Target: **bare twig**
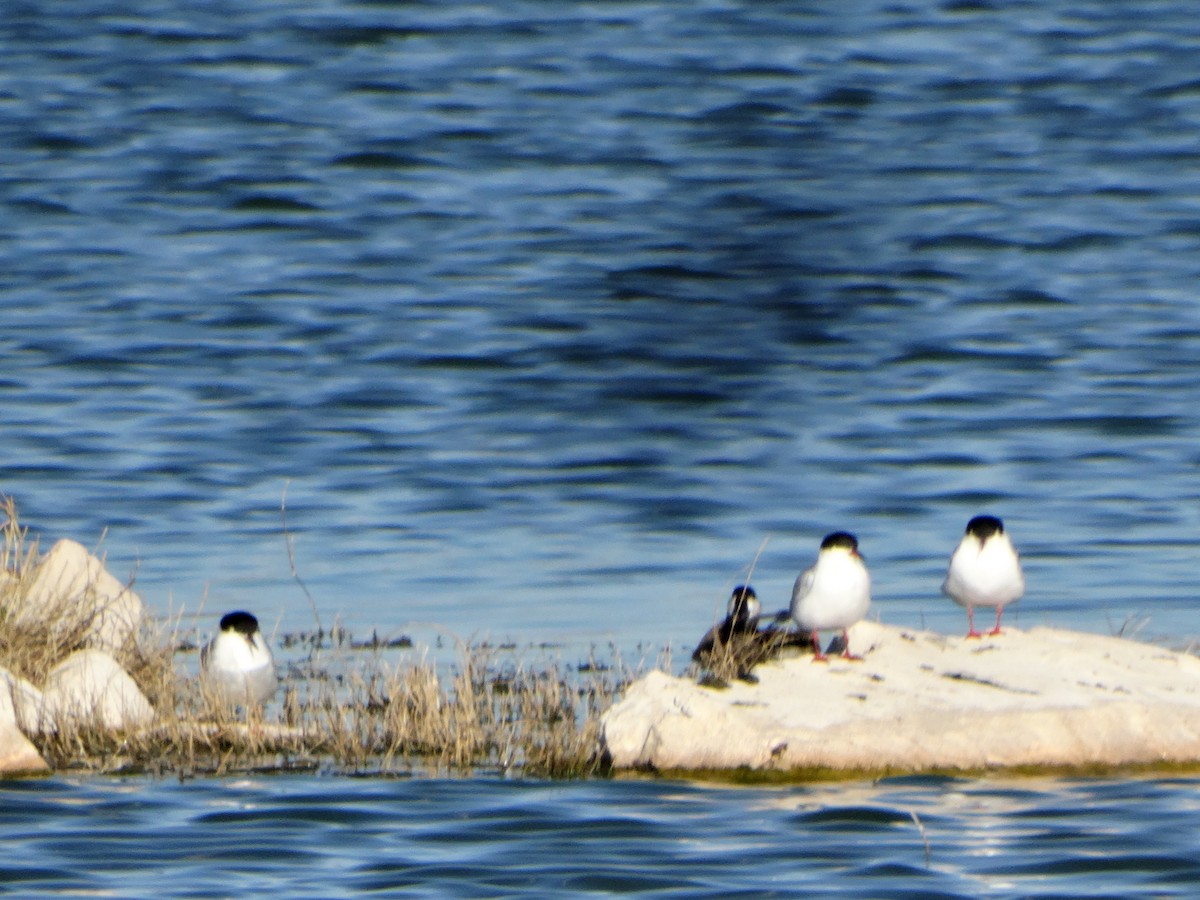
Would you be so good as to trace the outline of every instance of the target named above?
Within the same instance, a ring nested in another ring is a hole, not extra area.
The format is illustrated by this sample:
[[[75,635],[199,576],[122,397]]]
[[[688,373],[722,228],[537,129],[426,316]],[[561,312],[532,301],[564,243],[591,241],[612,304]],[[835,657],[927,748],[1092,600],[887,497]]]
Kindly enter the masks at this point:
[[[317,606],[313,597],[298,573],[295,557],[293,537],[288,528],[286,509],[286,501],[287,491],[290,484],[290,479],[285,481],[281,499],[281,513],[282,527],[290,570],[293,578],[300,587],[310,604],[318,630],[324,632]]]
[[[764,538],[755,554],[747,571],[746,579],[747,583],[752,581],[754,572],[758,561],[770,540],[770,535]]]

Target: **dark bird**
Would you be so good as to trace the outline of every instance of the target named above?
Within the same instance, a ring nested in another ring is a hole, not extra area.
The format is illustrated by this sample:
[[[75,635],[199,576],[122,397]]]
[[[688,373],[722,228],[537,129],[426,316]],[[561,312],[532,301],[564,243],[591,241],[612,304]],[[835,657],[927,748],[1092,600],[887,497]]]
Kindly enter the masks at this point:
[[[808,636],[800,637],[786,630],[772,626],[762,629],[758,629],[761,605],[753,587],[742,585],[734,589],[730,598],[725,619],[710,629],[700,641],[691,658],[710,674],[704,681],[711,686],[726,686],[727,679],[733,677],[752,683],[758,680],[750,672],[755,666],[772,658],[784,647],[806,645]]]

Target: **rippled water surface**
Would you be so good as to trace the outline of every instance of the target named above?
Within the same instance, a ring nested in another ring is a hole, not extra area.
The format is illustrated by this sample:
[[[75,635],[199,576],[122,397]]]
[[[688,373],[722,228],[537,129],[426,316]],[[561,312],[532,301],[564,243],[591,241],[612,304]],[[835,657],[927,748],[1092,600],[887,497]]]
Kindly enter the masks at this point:
[[[1035,897],[1193,896],[1200,887],[1200,864],[1196,857],[1198,787],[1196,781],[963,781],[922,778],[788,788],[724,788],[671,783],[606,782],[572,783],[366,780],[270,777],[188,783],[60,779],[7,786],[0,794],[0,835],[9,851],[0,867],[0,882],[10,893],[180,897],[277,896],[548,896],[635,893],[653,896]]]
[[[1029,589],[1012,620],[1189,640],[1197,634],[1200,428],[1200,22],[1190,4],[1171,2],[639,2],[460,4],[410,2],[73,2],[69,14],[17,0],[0,8],[0,493],[14,496],[35,534],[99,544],[157,614],[183,607],[204,633],[224,609],[249,606],[275,631],[312,627],[315,613],[290,572],[284,523],[320,619],[362,629],[550,643],[570,659],[592,643],[687,649],[748,570],[768,607],[781,606],[824,532],[856,531],[873,570],[876,615],[892,624],[961,630],[961,612],[937,595],[946,558],[968,518],[983,509],[1003,516],[1026,561]],[[4,835],[32,852],[5,863],[13,889],[203,896],[276,891],[314,896],[418,887],[469,894],[640,889],[700,894],[837,891],[876,896],[1196,893],[1192,782],[975,783],[907,782],[860,789],[729,790],[646,784],[513,785],[269,780],[244,783],[41,782],[9,788]]]
[[[1198,22],[1187,5],[1167,3],[852,4],[628,3],[463,5],[252,1],[234,4],[80,4],[75,16],[50,16],[19,2],[0,12],[0,101],[7,124],[1,139],[0,477],[37,533],[98,542],[155,608],[248,605],[286,629],[312,625],[311,608],[290,577],[281,512],[284,498],[298,566],[323,615],[360,627],[436,622],[466,636],[688,644],[750,565],[760,593],[779,605],[827,530],[855,530],[875,571],[877,613],[888,621],[957,627],[957,614],[936,594],[946,556],[968,517],[985,507],[1005,517],[1031,571],[1022,620],[1106,629],[1141,615],[1160,633],[1191,629],[1197,508],[1200,215]]]

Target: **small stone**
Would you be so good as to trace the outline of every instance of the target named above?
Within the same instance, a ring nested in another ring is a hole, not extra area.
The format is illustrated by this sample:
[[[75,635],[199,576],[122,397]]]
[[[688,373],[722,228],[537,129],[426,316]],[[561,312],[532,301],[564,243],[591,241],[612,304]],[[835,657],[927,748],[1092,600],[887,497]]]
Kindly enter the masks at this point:
[[[123,731],[148,725],[154,719],[154,710],[134,681],[111,656],[99,650],[89,649],[74,652],[49,673],[43,691],[42,714],[39,722],[41,731],[55,731],[59,726],[94,727],[115,731]]]

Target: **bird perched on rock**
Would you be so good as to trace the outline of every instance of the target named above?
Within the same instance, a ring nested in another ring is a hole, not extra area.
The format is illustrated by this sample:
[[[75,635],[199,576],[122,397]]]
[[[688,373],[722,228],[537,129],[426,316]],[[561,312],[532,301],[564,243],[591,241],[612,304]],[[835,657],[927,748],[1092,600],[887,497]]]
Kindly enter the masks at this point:
[[[752,684],[758,680],[752,673],[753,667],[776,656],[782,649],[796,645],[796,635],[772,626],[759,630],[761,604],[753,588],[747,584],[734,588],[728,604],[726,618],[706,633],[693,652],[692,659],[709,672],[702,683],[716,687],[726,686],[726,679],[735,677]]]
[[[990,635],[1001,634],[1001,618],[1005,607],[1020,598],[1024,591],[1024,579],[1019,557],[1000,519],[989,515],[980,515],[971,519],[959,544],[953,553],[942,591],[968,612],[968,638],[977,638],[983,636],[974,628],[973,615],[976,606],[996,608],[996,624]]]
[[[725,619],[707,632],[693,652],[692,660],[702,662],[713,653],[729,645],[740,635],[752,634],[757,630],[761,608],[760,602],[754,589],[748,585],[740,585],[735,587],[729,600]]]
[[[220,632],[201,650],[201,671],[203,683],[216,699],[232,705],[240,705],[246,708],[262,705],[274,695],[277,683],[272,655],[260,630],[256,617],[244,610],[227,613],[220,621]]]
[[[870,606],[870,577],[863,559],[858,552],[857,538],[846,532],[835,532],[826,536],[821,543],[816,563],[800,575],[795,582],[790,607],[790,616],[801,630],[810,632],[814,651],[814,662],[826,662],[828,657],[821,650],[819,630],[841,629],[844,641],[843,656],[849,659],[859,659],[850,652],[848,628],[863,618]]]

